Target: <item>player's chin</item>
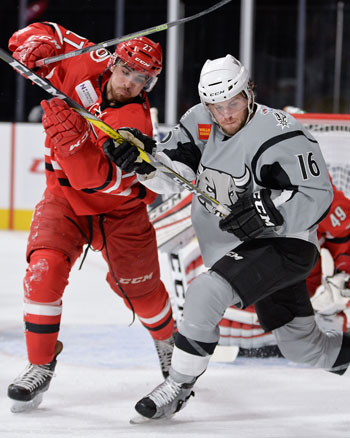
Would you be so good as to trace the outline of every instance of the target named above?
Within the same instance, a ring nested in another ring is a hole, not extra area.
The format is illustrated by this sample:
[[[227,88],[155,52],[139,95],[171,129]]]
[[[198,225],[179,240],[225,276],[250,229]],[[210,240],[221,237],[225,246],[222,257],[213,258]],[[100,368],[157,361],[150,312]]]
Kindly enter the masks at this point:
[[[127,103],[129,101],[133,98],[130,93],[125,92],[121,92],[119,93],[115,93],[114,98],[117,102],[123,103]]]
[[[239,122],[232,122],[234,123],[222,124],[221,126],[222,130],[228,135],[231,136],[235,134],[242,126],[243,125]]]
[[[117,97],[116,101],[120,103],[126,103],[130,101],[131,99],[130,97],[126,97],[126,96],[121,95]]]

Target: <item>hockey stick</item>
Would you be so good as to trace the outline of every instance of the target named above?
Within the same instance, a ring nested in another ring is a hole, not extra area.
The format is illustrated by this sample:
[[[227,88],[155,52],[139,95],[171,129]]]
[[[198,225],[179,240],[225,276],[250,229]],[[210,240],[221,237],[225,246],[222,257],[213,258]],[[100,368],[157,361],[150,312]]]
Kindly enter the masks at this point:
[[[119,133],[106,123],[88,111],[68,96],[56,88],[47,80],[40,77],[23,64],[16,60],[9,54],[7,52],[0,48],[0,58],[2,59],[23,76],[42,88],[47,92],[54,96],[63,99],[72,108],[78,112],[93,125],[101,130],[120,144],[124,142],[124,138]],[[208,203],[225,216],[229,214],[229,210],[213,198],[212,198],[172,169],[165,165],[159,162],[153,157],[142,149],[138,148],[141,158],[166,175],[175,182],[183,187],[195,195],[204,203]]]
[[[108,47],[133,38],[144,36],[156,33],[170,28],[193,20],[210,13],[219,8],[230,2],[232,0],[223,0],[209,8],[203,11],[198,13],[191,16],[165,23],[160,25],[136,32],[120,37],[115,38],[101,43],[90,46],[84,47],[80,49],[59,55],[39,60],[34,64],[38,67],[69,58],[82,54],[93,51],[103,48]]]
[[[150,109],[151,117],[153,128],[153,138],[156,142],[160,142],[161,141],[159,129],[158,113],[158,109],[154,107],[151,107]]]

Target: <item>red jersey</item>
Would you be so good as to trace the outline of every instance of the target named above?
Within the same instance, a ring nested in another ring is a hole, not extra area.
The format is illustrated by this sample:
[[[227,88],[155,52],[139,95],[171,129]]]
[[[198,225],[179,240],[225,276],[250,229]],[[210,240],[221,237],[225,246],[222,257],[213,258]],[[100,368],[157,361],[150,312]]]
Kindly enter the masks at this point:
[[[138,182],[135,173],[125,174],[105,156],[102,146],[108,137],[105,133],[97,129],[92,128],[90,136],[93,142],[89,142],[73,155],[66,158],[58,157],[51,145],[48,136],[45,143],[45,164],[47,185],[50,191],[59,196],[66,198],[77,215],[92,215],[104,213],[117,209],[124,210],[138,206],[141,202],[152,203],[157,196]],[[148,98],[144,92],[134,99],[132,103],[111,105],[107,100],[104,91],[111,74],[107,66],[110,56],[109,52],[104,49],[100,49],[95,51],[50,64],[50,70],[46,78],[58,89],[67,95],[115,129],[127,126],[136,128],[148,136],[152,136],[152,124],[150,114]],[[24,29],[15,33],[10,39],[9,48],[13,51],[32,35],[49,36],[57,41],[57,54],[65,53],[92,44],[86,39],[55,23],[44,22],[31,24]]]
[[[321,247],[328,249],[334,261],[334,266],[335,270],[344,271],[350,274],[350,199],[345,196],[343,192],[339,190],[333,184],[334,198],[329,212],[325,219],[321,221],[318,227],[318,237]],[[312,295],[317,287],[321,284],[321,265],[319,261],[307,280],[308,288]]]

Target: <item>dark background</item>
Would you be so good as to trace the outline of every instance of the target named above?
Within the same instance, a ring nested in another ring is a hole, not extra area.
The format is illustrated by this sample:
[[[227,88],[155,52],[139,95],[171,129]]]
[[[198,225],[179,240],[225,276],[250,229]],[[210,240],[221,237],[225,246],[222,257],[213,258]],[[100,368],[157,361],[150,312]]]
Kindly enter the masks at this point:
[[[255,0],[254,51],[252,78],[256,84],[257,101],[280,109],[287,105],[295,105],[298,0]],[[179,74],[178,116],[198,102],[197,87],[199,73],[205,60],[220,57],[230,53],[239,58],[240,0],[234,0],[211,14],[182,26],[184,41],[183,67]],[[333,100],[336,20],[336,0],[307,0],[307,13],[305,47],[304,109],[310,112],[333,112]],[[28,22],[43,21],[54,21],[96,43],[115,38],[116,0],[27,0],[32,17]],[[125,2],[124,34],[128,34],[167,22],[167,0],[133,0]],[[340,106],[340,113],[350,113],[350,0],[344,0],[344,26]],[[15,119],[16,73],[0,59],[1,90],[0,121],[11,121]],[[18,29],[18,1],[1,0],[0,11],[1,47],[6,49],[9,37]],[[151,105],[158,107],[160,122],[164,121],[165,68],[156,87],[150,95]],[[31,108],[39,104],[40,100],[49,96],[38,87],[26,80],[25,111],[27,117]],[[194,14],[213,5],[216,0],[183,0],[185,16]],[[166,32],[159,32],[149,37],[162,44],[166,59]],[[33,16],[35,5],[42,6],[40,16]]]

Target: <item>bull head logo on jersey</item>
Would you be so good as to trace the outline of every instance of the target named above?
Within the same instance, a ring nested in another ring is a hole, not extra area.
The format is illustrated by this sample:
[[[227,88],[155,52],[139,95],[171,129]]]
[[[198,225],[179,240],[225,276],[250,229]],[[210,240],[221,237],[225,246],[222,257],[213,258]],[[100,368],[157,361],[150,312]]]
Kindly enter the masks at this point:
[[[251,180],[251,174],[249,169],[246,165],[243,175],[236,177],[224,172],[204,166],[200,163],[197,173],[196,185],[200,190],[204,192],[224,206],[229,207],[236,202],[238,198],[238,194],[241,194],[245,192]],[[220,216],[222,215],[215,207],[206,202],[203,198],[199,198],[199,202],[211,213]]]

